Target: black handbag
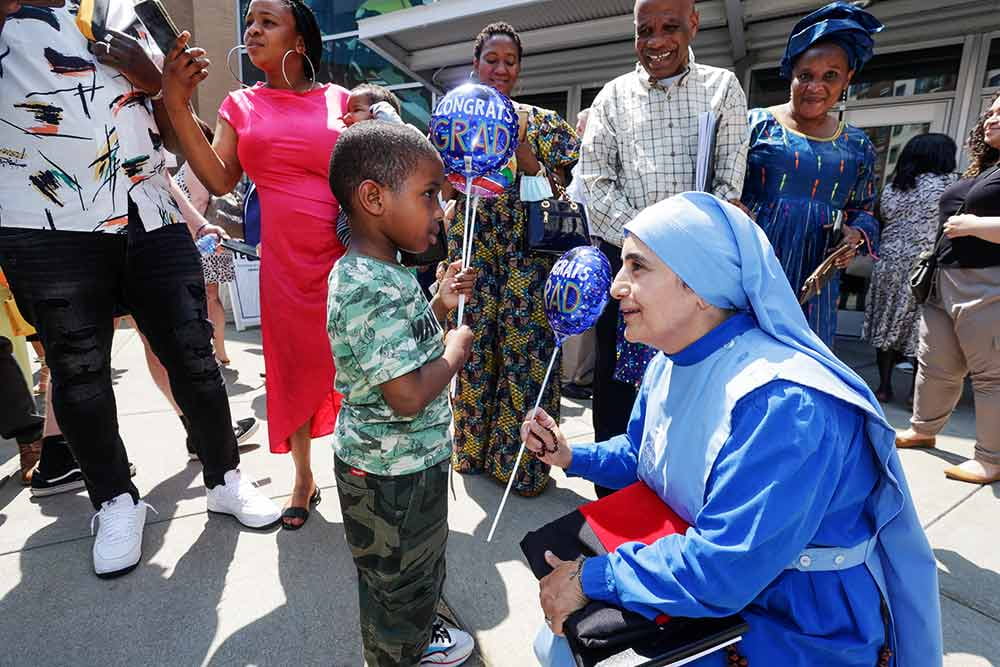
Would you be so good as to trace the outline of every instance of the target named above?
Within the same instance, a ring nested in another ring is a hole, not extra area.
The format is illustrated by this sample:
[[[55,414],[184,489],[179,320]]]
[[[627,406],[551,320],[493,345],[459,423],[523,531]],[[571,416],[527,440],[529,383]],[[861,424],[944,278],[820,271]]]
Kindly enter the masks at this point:
[[[931,249],[920,254],[909,277],[910,289],[916,303],[921,306],[929,299],[933,291],[937,274],[939,245],[943,232],[943,223],[938,229],[934,244]],[[964,212],[965,206],[964,201],[962,205],[954,215],[958,215]]]
[[[564,622],[564,632],[578,667],[594,667],[613,656],[631,654],[645,665],[667,665],[701,653],[719,648],[744,634],[749,627],[741,616],[696,619],[674,618],[652,621],[635,612],[621,609],[600,601],[590,601],[582,608],[572,613]],[[564,560],[608,554],[607,550],[582,512],[577,509],[525,535],[519,545],[535,577],[541,579],[552,571],[544,556],[547,550]],[[612,494],[603,501],[616,496]]]
[[[560,196],[524,204],[526,216],[524,250],[525,254],[560,255],[573,248],[590,244],[590,231],[585,209],[583,205],[570,200],[563,187],[558,186]]]
[[[909,278],[910,289],[916,303],[922,306],[928,299],[932,291],[937,271],[937,243],[931,250],[921,253]]]

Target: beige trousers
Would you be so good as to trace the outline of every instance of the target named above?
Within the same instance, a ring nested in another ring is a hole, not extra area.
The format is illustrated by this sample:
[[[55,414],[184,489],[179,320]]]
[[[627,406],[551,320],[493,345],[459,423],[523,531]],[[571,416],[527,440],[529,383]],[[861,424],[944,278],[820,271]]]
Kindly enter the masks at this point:
[[[961,397],[965,376],[970,374],[974,393],[977,440],[974,458],[987,463],[1000,464],[1000,266],[981,269],[943,268],[937,272],[937,293],[922,306],[917,357],[918,361],[913,413],[911,423],[917,433],[934,436],[943,428]]]
[[[592,385],[596,351],[596,341],[594,328],[580,335],[571,337],[565,341],[562,347],[562,377],[565,382],[570,382],[583,386],[588,386]]]

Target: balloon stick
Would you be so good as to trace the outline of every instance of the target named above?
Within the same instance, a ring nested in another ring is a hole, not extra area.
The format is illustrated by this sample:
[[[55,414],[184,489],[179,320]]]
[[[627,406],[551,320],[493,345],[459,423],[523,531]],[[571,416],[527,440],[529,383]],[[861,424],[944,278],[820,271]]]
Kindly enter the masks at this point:
[[[471,215],[466,221],[465,230],[465,236],[463,236],[463,270],[471,264],[472,258],[472,242],[475,231],[475,225],[478,206],[480,197],[476,196],[472,198]],[[461,326],[463,322],[466,298],[465,294],[460,294],[459,299],[457,319],[457,326]],[[457,389],[457,373],[452,379],[450,387],[450,395],[454,399]],[[468,203],[469,198],[467,194],[467,211],[469,210]]]
[[[526,445],[526,441],[522,440],[520,447],[503,496],[490,530],[486,541],[491,542],[493,536],[506,503],[518,470],[519,463],[524,451]],[[534,407],[529,414],[529,420],[533,420],[538,410],[547,385],[559,351],[561,347],[561,342],[554,349],[542,384]]]

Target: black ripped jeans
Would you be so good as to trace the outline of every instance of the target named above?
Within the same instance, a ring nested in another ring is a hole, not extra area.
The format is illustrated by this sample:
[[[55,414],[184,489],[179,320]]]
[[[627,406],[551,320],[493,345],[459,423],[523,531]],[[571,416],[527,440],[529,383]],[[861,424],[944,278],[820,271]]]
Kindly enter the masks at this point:
[[[130,478],[127,455],[119,433],[110,366],[114,313],[123,305],[131,314],[166,369],[175,400],[190,422],[204,467],[204,482],[209,488],[222,483],[224,473],[238,466],[239,459],[225,386],[213,354],[201,262],[185,225],[170,225],[147,233],[130,201],[128,233],[119,235],[0,227],[0,263],[24,317],[38,330],[51,372],[52,407],[83,473],[92,504],[98,509],[103,502],[127,491],[137,500],[139,495]]]

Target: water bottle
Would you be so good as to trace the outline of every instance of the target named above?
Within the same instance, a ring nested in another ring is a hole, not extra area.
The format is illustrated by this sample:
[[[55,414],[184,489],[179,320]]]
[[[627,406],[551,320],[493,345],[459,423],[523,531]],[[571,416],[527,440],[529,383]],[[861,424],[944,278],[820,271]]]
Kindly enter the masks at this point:
[[[208,256],[214,253],[218,246],[218,242],[217,237],[213,234],[208,234],[196,240],[196,247],[202,256]]]

